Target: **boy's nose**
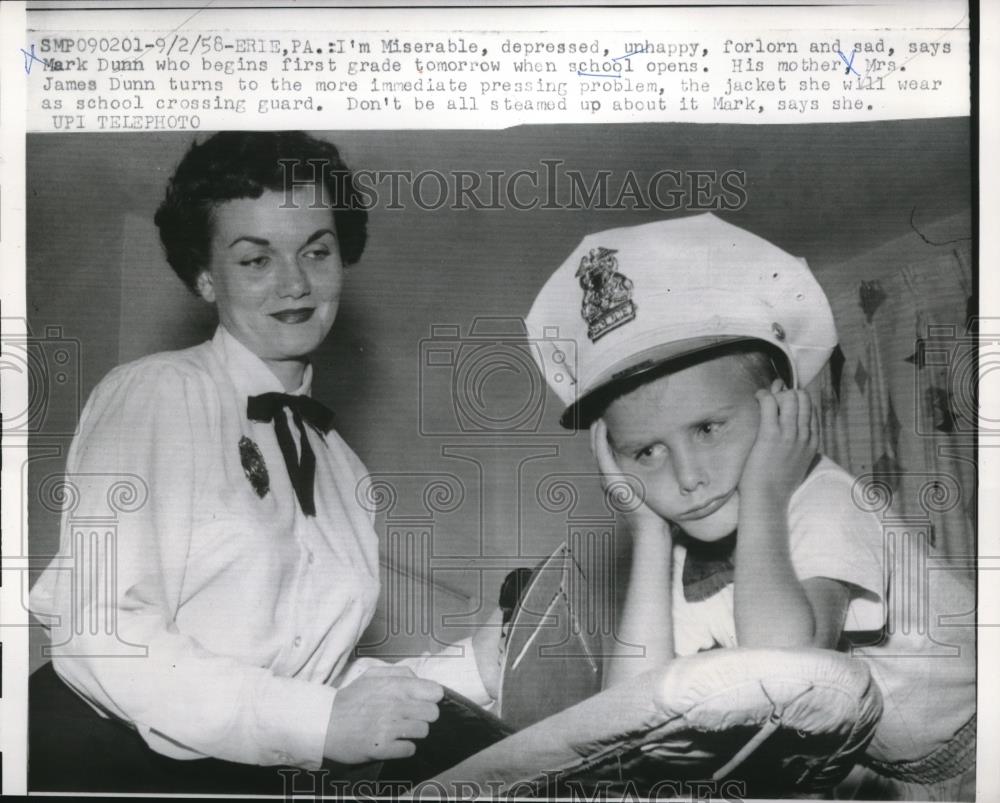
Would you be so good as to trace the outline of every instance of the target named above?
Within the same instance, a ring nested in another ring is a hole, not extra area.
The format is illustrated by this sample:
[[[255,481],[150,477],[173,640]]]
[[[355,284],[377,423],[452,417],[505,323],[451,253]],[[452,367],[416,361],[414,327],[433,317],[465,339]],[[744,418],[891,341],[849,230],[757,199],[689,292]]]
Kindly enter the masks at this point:
[[[673,452],[674,473],[681,493],[685,495],[693,492],[706,483],[706,477],[704,468],[694,456],[685,452],[678,452]]]

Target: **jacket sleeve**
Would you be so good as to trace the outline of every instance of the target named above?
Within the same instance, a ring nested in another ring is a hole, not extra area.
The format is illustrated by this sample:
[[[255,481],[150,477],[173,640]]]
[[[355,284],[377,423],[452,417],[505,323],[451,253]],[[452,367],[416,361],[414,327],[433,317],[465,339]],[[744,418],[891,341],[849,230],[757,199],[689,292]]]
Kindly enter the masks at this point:
[[[81,417],[80,431],[69,453],[66,482],[71,509],[64,511],[61,536],[62,569],[47,569],[32,592],[33,610],[52,615],[53,663],[58,675],[99,711],[130,723],[155,751],[177,758],[211,757],[251,764],[289,764],[310,768],[320,766],[334,688],[278,675],[267,669],[211,652],[178,629],[175,618],[182,603],[186,569],[205,458],[199,454],[211,437],[220,407],[213,382],[194,371],[167,365],[148,364],[118,368],[97,387]],[[110,511],[115,525],[105,531],[79,528],[78,522],[108,520]]]

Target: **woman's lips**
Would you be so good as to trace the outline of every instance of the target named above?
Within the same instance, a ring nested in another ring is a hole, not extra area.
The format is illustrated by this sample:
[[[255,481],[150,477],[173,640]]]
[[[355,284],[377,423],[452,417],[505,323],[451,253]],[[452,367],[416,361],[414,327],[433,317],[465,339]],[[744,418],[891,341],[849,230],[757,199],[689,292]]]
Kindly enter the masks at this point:
[[[704,504],[685,513],[677,517],[681,521],[689,521],[702,519],[712,514],[718,510],[727,503],[734,492],[728,493],[710,500]]]
[[[269,314],[274,318],[280,322],[286,324],[298,324],[303,323],[311,319],[315,311],[315,308],[299,308],[295,309],[282,310]]]

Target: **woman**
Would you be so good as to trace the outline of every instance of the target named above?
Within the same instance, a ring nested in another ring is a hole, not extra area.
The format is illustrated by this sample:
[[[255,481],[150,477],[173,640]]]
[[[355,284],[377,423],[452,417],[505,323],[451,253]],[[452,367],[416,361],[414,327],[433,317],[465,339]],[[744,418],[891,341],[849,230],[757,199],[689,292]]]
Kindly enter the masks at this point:
[[[169,263],[186,285],[218,310],[219,326],[212,340],[187,350],[152,355],[113,370],[95,389],[83,413],[66,470],[79,495],[73,517],[107,514],[107,483],[124,479],[149,496],[120,517],[112,553],[79,553],[72,573],[50,565],[32,591],[32,610],[52,625],[53,663],[57,675],[98,712],[131,726],[152,752],[175,759],[213,758],[241,764],[319,768],[324,760],[349,764],[408,756],[436,717],[442,682],[480,703],[489,703],[468,642],[462,659],[423,657],[395,667],[359,662],[346,672],[351,652],[373,615],[379,591],[377,541],[370,514],[357,503],[366,468],[330,426],[330,412],[308,397],[313,373],[308,357],[328,335],[338,309],[346,267],[359,259],[366,241],[366,219],[348,170],[334,146],[298,132],[218,134],[187,152],[155,217]],[[74,552],[64,518],[62,554]]]

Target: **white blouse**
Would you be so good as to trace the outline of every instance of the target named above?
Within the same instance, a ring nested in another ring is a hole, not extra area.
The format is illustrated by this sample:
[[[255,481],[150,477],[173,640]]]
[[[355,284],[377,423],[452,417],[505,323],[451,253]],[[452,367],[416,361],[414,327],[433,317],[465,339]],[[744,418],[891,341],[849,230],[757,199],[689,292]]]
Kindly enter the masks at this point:
[[[154,750],[175,758],[213,757],[245,763],[319,767],[336,684],[351,681],[375,661],[358,661],[345,673],[352,651],[373,616],[379,592],[378,547],[371,514],[359,502],[367,472],[360,460],[333,430],[325,436],[305,426],[316,458],[314,518],[302,514],[271,424],[247,419],[247,396],[284,389],[264,363],[220,326],[211,341],[186,350],[153,355],[114,369],[95,389],[83,412],[66,468],[70,492],[62,523],[60,554],[31,590],[31,609],[50,628],[54,667],[61,677],[98,711],[131,723]],[[478,675],[470,642],[464,641],[458,658],[425,656],[405,662],[421,676],[435,679],[484,705],[490,701]],[[85,522],[108,518],[111,489],[128,487],[109,540],[101,540]],[[248,452],[262,457],[265,471],[256,471],[256,488],[245,465]],[[312,378],[309,366],[297,393],[308,393]]]

